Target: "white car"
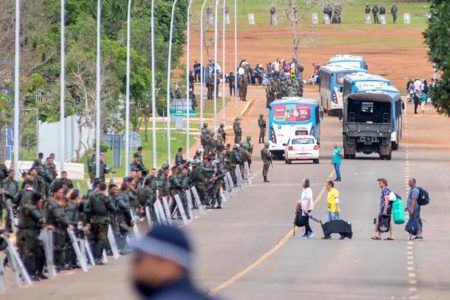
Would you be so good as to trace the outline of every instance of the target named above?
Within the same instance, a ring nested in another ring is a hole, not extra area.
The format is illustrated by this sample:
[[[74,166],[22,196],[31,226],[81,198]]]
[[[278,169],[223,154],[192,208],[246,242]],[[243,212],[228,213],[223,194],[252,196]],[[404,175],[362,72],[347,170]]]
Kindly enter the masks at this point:
[[[285,164],[291,164],[293,160],[312,160],[314,164],[319,164],[319,147],[316,140],[314,136],[310,136],[304,135],[306,136],[296,136],[289,139],[285,149]]]

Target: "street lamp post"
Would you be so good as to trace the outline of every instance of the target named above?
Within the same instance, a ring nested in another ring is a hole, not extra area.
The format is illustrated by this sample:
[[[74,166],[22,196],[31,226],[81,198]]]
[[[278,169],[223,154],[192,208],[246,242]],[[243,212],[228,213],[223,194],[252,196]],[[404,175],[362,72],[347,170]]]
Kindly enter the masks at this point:
[[[170,100],[171,72],[172,49],[173,37],[173,31],[176,3],[177,5],[178,0],[174,0],[174,2],[172,6],[171,17],[170,27],[169,42],[168,63],[167,76],[167,90],[166,97],[167,125],[167,139],[168,163],[171,164],[171,137],[170,110]]]
[[[225,68],[226,62],[226,53],[225,55],[226,47],[226,0],[223,0],[223,7],[222,14],[223,12],[222,37],[222,66],[223,64],[222,73],[222,104],[223,120],[224,124],[226,120],[226,106],[225,93],[226,77],[225,73],[226,67]]]
[[[101,74],[100,70],[101,64],[101,0],[97,0],[97,49],[96,72],[96,154],[96,178],[100,177],[100,129],[101,111],[101,107],[100,103],[101,99]]]
[[[202,130],[203,126],[203,119],[204,99],[204,76],[203,57],[204,37],[204,30],[203,13],[205,5],[208,0],[204,0],[204,1],[201,8],[200,17],[201,36],[200,47],[200,62],[201,66],[200,75],[200,83],[201,87],[200,92],[200,127]]]
[[[155,67],[155,49],[154,26],[154,4],[155,0],[152,0],[151,5],[151,64],[152,96],[152,127],[153,125],[152,132],[152,140],[153,168],[157,168],[157,156],[156,150],[157,152],[156,143],[156,85],[155,80],[156,82],[155,75],[156,70]]]
[[[219,0],[216,0],[215,5],[215,10],[214,31],[214,64],[213,68],[214,76],[214,131],[217,131],[217,72],[216,68],[217,64],[217,54],[218,34],[218,8]]]
[[[190,156],[190,116],[189,112],[190,108],[190,92],[189,88],[190,64],[190,11],[193,1],[194,0],[190,0],[188,5],[187,14],[187,47],[186,70],[186,156],[188,160]]]
[[[130,141],[129,136],[130,100],[130,67],[131,61],[130,57],[131,37],[131,14],[132,0],[128,0],[127,21],[127,47],[126,70],[126,109],[125,132],[125,176],[129,176],[129,159]]]
[[[14,159],[15,177],[17,181],[20,178],[19,173],[19,168],[18,164],[19,158],[19,113],[20,91],[20,21],[20,0],[16,0],[15,7],[15,71],[14,78],[15,76],[14,97],[14,146],[13,144]]]
[[[234,3],[234,22],[235,20],[234,29],[234,45],[235,49],[234,50],[235,72],[235,83],[234,81],[235,87],[235,113],[237,113],[237,95],[236,93],[238,89],[237,88],[237,0],[235,0]]]
[[[60,132],[60,172],[64,171],[65,151],[65,0],[61,0],[61,30],[60,34],[61,44],[61,59],[60,63],[61,67],[60,81],[60,123],[61,123],[59,128]]]

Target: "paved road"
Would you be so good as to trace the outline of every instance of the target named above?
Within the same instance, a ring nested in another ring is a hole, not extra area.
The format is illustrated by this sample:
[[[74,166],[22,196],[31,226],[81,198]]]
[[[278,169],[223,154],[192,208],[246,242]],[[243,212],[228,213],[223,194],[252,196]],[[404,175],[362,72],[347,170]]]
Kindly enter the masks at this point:
[[[332,175],[331,160],[332,144],[341,141],[341,126],[335,118],[325,118],[322,127],[321,160],[319,166],[308,163],[295,163],[287,166],[281,161],[276,161],[269,174],[270,183],[263,184],[258,149],[253,167],[253,183],[237,196],[224,204],[224,209],[211,211],[188,226],[188,231],[195,244],[196,256],[195,278],[205,291],[213,290],[226,299],[298,299],[302,297],[320,299],[450,299],[450,257],[447,252],[450,247],[449,183],[450,179],[450,121],[429,112],[424,116],[406,115],[405,137],[399,151],[395,152],[391,161],[381,161],[374,155],[344,161],[342,168],[343,181],[336,186],[341,192],[342,218],[352,222],[354,233],[353,240],[321,240],[322,233],[318,223],[311,223],[316,235],[310,240],[299,239],[302,229],[295,238],[291,235],[294,206],[300,195],[300,180],[306,177],[310,178],[317,203],[313,215],[324,220],[326,208],[323,188],[325,180]],[[36,299],[116,299],[133,297],[126,278],[129,258],[125,257],[107,266],[97,267],[86,274],[79,272],[60,276],[53,282],[40,283],[28,288],[14,291],[4,299],[24,299],[32,297]],[[379,191],[376,178],[387,177],[391,189],[405,197],[406,191],[406,179],[410,176],[416,177],[419,184],[427,188],[431,195],[431,204],[423,209],[424,227],[424,239],[421,243],[408,241],[402,225],[395,225],[395,241],[373,241],[369,239],[374,233],[373,219],[378,211]],[[257,135],[256,117],[260,112],[267,112],[262,96],[264,90],[251,90],[249,95],[254,101],[243,119],[244,131]]]

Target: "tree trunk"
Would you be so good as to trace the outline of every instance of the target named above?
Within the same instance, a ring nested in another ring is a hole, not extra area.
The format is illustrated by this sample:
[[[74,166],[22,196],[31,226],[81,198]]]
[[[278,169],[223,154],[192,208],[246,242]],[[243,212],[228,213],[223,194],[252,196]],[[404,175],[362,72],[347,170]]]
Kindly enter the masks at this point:
[[[77,124],[78,134],[79,134],[78,143],[78,147],[76,151],[76,162],[79,163],[80,161],[80,156],[82,145],[83,145],[82,140],[82,117],[81,117],[76,120]]]
[[[4,163],[6,156],[6,138],[7,140],[6,133],[6,126],[5,126],[1,128],[1,132],[0,137],[1,137],[0,150],[0,161],[3,161]]]
[[[299,65],[301,64],[300,56],[299,54],[298,47],[300,40],[298,36],[298,31],[297,26],[298,22],[295,11],[295,4],[293,0],[288,0],[289,12],[288,16],[289,20],[290,25],[291,23],[292,39],[292,45],[294,54]]]
[[[149,118],[148,116],[144,116],[145,129],[144,130],[144,141],[147,142],[148,142],[148,130]]]

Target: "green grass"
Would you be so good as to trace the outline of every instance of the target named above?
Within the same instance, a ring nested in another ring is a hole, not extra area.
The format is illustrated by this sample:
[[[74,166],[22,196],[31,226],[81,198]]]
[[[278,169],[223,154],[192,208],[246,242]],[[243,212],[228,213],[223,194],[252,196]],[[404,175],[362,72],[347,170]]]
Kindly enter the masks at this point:
[[[167,161],[168,156],[167,153],[167,131],[157,131],[156,137],[157,151],[157,166],[159,166]],[[143,161],[146,168],[153,168],[153,156],[152,133],[150,129],[149,133],[149,142],[144,142],[144,131],[140,129],[140,134],[142,138],[143,156]],[[179,147],[186,148],[186,135],[184,131],[171,131],[171,147],[172,161]],[[122,168],[113,168],[115,172],[114,177],[123,177],[125,174],[124,158],[125,160],[125,150],[122,148]],[[112,165],[112,150],[110,150],[105,153],[105,161],[108,165]],[[87,154],[81,158],[80,162],[85,164],[85,170],[87,170]],[[193,146],[198,138],[192,135],[190,137],[190,146]],[[131,152],[128,163],[130,163],[134,151]],[[87,171],[85,174],[85,179],[89,178]]]

